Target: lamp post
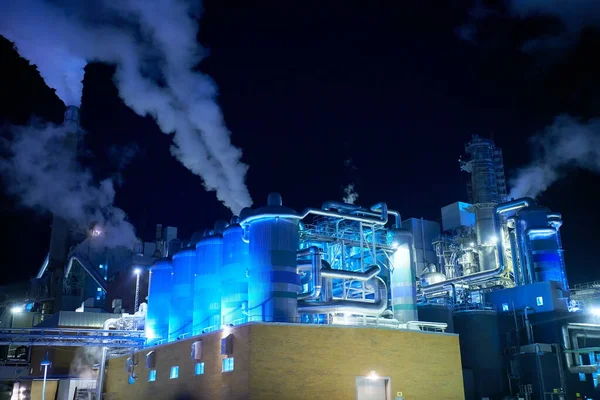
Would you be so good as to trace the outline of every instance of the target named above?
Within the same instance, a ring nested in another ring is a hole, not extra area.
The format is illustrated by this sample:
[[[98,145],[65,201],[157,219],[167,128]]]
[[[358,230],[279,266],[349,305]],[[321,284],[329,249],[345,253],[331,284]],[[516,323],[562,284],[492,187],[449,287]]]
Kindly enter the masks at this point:
[[[135,296],[134,309],[134,313],[138,311],[139,297],[139,292],[140,276],[142,271],[141,268],[137,267],[133,270],[136,276],[136,281]]]
[[[42,395],[40,399],[45,400],[45,394],[47,378],[47,370],[50,365],[51,364],[48,356],[48,352],[46,350],[44,358],[42,360],[40,365],[44,368],[44,376],[43,380]]]

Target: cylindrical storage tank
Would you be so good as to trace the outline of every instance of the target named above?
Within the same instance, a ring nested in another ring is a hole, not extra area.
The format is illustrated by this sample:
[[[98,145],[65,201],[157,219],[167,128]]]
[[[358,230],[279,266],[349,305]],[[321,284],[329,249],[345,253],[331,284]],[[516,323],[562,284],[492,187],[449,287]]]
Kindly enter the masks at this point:
[[[549,281],[564,282],[564,274],[557,231],[555,227],[550,226],[547,215],[549,210],[543,207],[530,207],[520,211],[517,215],[518,217],[518,232],[527,264],[531,270],[531,275],[535,282]]]
[[[476,399],[484,397],[495,398],[503,393],[505,375],[502,354],[500,342],[497,312],[489,310],[465,310],[454,312],[454,330],[459,336],[461,358],[463,370],[471,370],[474,380],[474,394]]]
[[[169,341],[173,341],[184,335],[190,335],[192,332],[193,310],[194,302],[194,274],[197,262],[195,250],[190,248],[184,248],[175,253],[172,258],[173,271],[172,280],[171,313],[169,324]]]
[[[453,314],[452,309],[448,305],[442,304],[425,304],[421,305],[417,305],[419,321],[425,322],[429,322],[446,323],[447,327],[445,331],[447,333],[454,333],[454,329]]]
[[[393,317],[401,323],[418,320],[416,300],[415,264],[413,248],[413,240],[412,233],[406,230],[398,229],[392,232],[392,243],[396,248],[391,258],[392,264],[391,268],[390,281]]]
[[[172,267],[171,259],[160,259],[154,262],[150,269],[148,293],[148,307],[146,316],[145,329],[148,344],[153,344],[168,339],[171,302],[171,289]]]
[[[221,297],[222,275],[221,277],[222,265],[223,239],[220,235],[212,235],[202,238],[196,245],[196,251],[198,263],[194,282],[194,310],[193,314],[194,328],[194,334],[199,334],[206,329],[214,330],[221,328]]]
[[[294,218],[295,214],[293,210],[283,207],[280,196],[272,193],[269,197],[267,206],[256,211],[252,216],[247,218],[242,224],[247,223],[249,231],[249,249],[250,261],[248,301],[248,315],[249,321],[268,321],[291,322],[298,321],[297,304],[297,297],[300,287],[300,280],[297,271],[297,261],[296,257],[299,246],[299,238],[298,219]]]
[[[248,279],[246,274],[249,267],[249,244],[243,241],[243,230],[241,226],[237,225],[233,225],[226,229],[223,234],[223,264],[222,269],[221,314],[222,324],[231,324],[236,325],[247,322],[247,317],[246,313],[248,298]]]

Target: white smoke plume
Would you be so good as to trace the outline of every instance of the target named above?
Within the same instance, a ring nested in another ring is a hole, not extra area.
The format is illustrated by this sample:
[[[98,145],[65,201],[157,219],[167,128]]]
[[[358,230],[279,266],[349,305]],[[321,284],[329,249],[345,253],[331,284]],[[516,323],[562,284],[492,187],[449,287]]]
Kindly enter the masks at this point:
[[[93,227],[105,233],[97,241],[102,240],[102,244],[108,247],[122,246],[133,247],[136,239],[133,227],[125,218],[125,212],[113,205],[115,193],[113,182],[107,178],[96,185],[90,172],[84,169],[78,164],[73,146],[68,146],[67,141],[75,139],[70,136],[73,130],[64,125],[43,124],[34,122],[27,127],[11,127],[12,139],[5,150],[10,154],[0,159],[0,171],[5,178],[7,189],[10,193],[18,197],[24,206],[59,216],[73,223],[84,232]]]
[[[78,377],[80,379],[95,379],[96,377],[93,367],[100,362],[102,349],[99,347],[85,347],[85,346],[77,349],[75,356],[72,361],[70,367],[69,375]]]
[[[357,192],[355,190],[355,186],[353,183],[349,183],[344,189],[344,195],[343,200],[345,203],[354,204],[358,198],[359,196]]]
[[[586,122],[582,122],[568,115],[562,115],[555,118],[554,123],[543,132],[532,139],[533,151],[533,160],[531,164],[518,171],[516,178],[511,181],[511,189],[509,197],[514,198],[525,197],[535,197],[542,193],[552,184],[566,175],[570,169],[576,167],[600,173],[600,119],[594,119]]]
[[[216,101],[217,88],[210,78],[194,70],[205,54],[196,40],[200,10],[196,2],[181,0],[158,0],[150,2],[139,0],[84,2],[73,0],[63,0],[59,3],[42,0],[5,0],[0,17],[0,34],[14,42],[21,55],[36,64],[41,74],[67,105],[81,98],[81,67],[83,63],[97,61],[115,64],[117,68],[114,78],[122,100],[138,114],[153,116],[164,134],[174,133],[171,152],[189,170],[202,178],[206,189],[215,192],[218,197],[234,214],[253,203],[244,182],[247,168],[241,161],[241,151],[232,145],[229,131],[225,125],[222,113]]]

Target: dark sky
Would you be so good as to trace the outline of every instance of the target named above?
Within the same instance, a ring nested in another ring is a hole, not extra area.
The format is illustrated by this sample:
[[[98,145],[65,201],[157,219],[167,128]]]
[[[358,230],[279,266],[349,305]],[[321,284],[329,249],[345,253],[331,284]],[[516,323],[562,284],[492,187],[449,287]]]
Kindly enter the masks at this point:
[[[565,112],[585,119],[599,116],[600,62],[596,54],[600,39],[596,29],[584,29],[574,43],[550,53],[556,57],[544,57],[523,51],[523,43],[561,24],[551,17],[516,19],[500,12],[479,23],[471,41],[462,40],[455,32],[472,17],[470,2],[429,0],[393,2],[322,2],[268,1],[258,2],[206,1],[198,38],[211,53],[199,67],[219,85],[219,100],[234,143],[244,151],[243,161],[250,166],[246,181],[256,206],[264,203],[270,190],[282,193],[285,204],[297,209],[319,205],[327,199],[341,199],[344,186],[354,181],[361,205],[384,201],[407,217],[440,218],[440,208],[457,200],[466,201],[466,173],[461,172],[457,161],[472,133],[492,137],[503,150],[508,177],[531,159],[528,138],[552,123],[554,116]],[[140,235],[150,241],[155,223],[178,226],[183,237],[230,215],[212,193],[204,192],[200,179],[186,170],[169,153],[170,136],[161,133],[151,118],[141,118],[122,103],[112,80],[114,67],[93,63],[86,68],[82,108],[82,124],[86,131],[84,164],[100,178],[119,173],[122,184],[117,190],[116,205],[124,209]],[[590,172],[574,170],[540,197],[539,202],[564,215],[563,239],[570,283],[598,279],[596,250],[600,245],[598,205],[600,201],[599,177]],[[34,68],[18,56],[11,43],[0,37],[0,123],[25,124],[32,115],[61,123],[65,106],[44,83]],[[0,214],[3,230],[1,267],[6,281],[30,278],[43,260],[49,239],[49,216],[17,207],[17,202],[3,194]],[[137,147],[137,155],[124,167],[119,169],[111,156],[115,149]],[[356,169],[345,168],[345,161],[351,158]]]

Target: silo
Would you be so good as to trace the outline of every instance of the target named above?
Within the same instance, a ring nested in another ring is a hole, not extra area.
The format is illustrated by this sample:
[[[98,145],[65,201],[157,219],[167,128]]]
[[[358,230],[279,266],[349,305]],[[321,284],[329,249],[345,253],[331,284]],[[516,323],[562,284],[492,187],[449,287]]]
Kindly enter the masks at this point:
[[[461,358],[463,370],[472,372],[475,387],[473,387],[476,398],[488,397],[495,398],[503,393],[505,375],[502,354],[499,334],[497,312],[490,310],[462,310],[454,312],[454,330],[459,336]]]
[[[175,253],[172,258],[173,271],[172,280],[171,313],[169,324],[169,341],[173,341],[183,335],[188,335],[192,333],[192,314],[194,302],[194,289],[193,285],[194,279],[194,273],[196,266],[196,254],[194,249],[188,248],[184,248]]]
[[[446,323],[447,327],[445,331],[447,333],[454,333],[454,329],[453,314],[452,309],[448,305],[442,304],[424,304],[418,306],[418,313],[419,321],[428,322]]]
[[[296,254],[299,247],[299,238],[298,219],[294,218],[296,212],[282,206],[281,195],[272,192],[268,198],[268,205],[256,211],[241,224],[248,224],[249,234],[249,250],[250,260],[248,302],[248,313],[249,321],[270,321],[293,322],[298,320],[297,307],[297,296],[300,286],[299,276],[296,271],[297,267]]]
[[[194,291],[193,330],[194,334],[200,334],[205,328],[220,329],[221,324],[220,320],[221,312],[221,280],[223,241],[221,235],[212,233],[198,241],[196,245],[196,253],[198,262],[194,284]]]
[[[520,236],[523,252],[520,254],[529,266],[531,276],[534,282],[551,281],[564,282],[564,275],[559,245],[559,239],[557,235],[557,229],[548,223],[548,217],[549,209],[542,207],[530,207],[520,211],[517,215],[518,219],[518,233]]]
[[[150,269],[150,273],[148,293],[148,306],[145,325],[146,335],[149,344],[153,344],[168,339],[169,325],[171,302],[171,284],[172,264],[170,259],[160,259],[155,261]]]
[[[249,244],[243,241],[243,230],[240,225],[236,224],[226,229],[223,234],[223,256],[222,279],[221,306],[222,324],[239,324],[247,322],[247,316],[243,307],[247,309],[248,293],[248,279],[246,274],[249,267]]]
[[[392,308],[395,319],[402,323],[418,320],[416,302],[415,262],[413,240],[412,232],[406,230],[398,229],[392,232],[392,245],[396,248],[392,256],[392,267],[390,277]]]

